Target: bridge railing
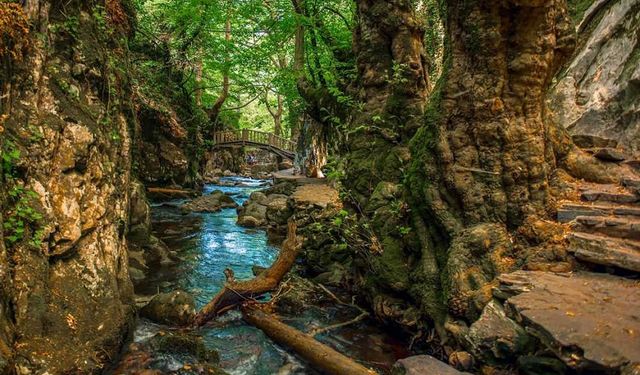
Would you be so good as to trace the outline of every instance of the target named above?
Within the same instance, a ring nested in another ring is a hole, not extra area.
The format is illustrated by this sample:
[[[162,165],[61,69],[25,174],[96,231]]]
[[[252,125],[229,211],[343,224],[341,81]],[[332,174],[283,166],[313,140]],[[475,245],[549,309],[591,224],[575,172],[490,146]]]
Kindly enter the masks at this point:
[[[240,129],[242,130],[225,131],[215,132],[213,135],[213,145],[222,144],[232,144],[253,143],[264,144],[283,150],[295,153],[296,149],[296,144],[288,139],[277,136],[272,133],[246,129]]]

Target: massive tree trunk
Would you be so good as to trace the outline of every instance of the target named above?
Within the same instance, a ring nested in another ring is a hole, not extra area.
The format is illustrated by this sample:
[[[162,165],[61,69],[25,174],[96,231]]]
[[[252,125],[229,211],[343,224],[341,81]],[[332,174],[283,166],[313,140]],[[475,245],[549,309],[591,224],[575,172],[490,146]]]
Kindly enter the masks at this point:
[[[421,266],[414,276],[421,284],[413,290],[426,312],[440,324],[444,324],[446,306],[450,314],[473,320],[491,295],[488,285],[497,274],[510,270],[526,257],[511,243],[517,229],[544,216],[550,203],[549,178],[558,164],[572,164],[567,158],[574,148],[567,136],[547,120],[545,93],[561,62],[569,55],[573,45],[572,29],[566,13],[564,0],[534,1],[509,0],[504,2],[449,0],[446,5],[447,59],[438,90],[433,94],[424,126],[412,141],[413,163],[407,186],[414,206],[413,222],[422,243]]]
[[[407,294],[424,314],[434,320],[442,336],[448,315],[474,320],[491,296],[490,283],[498,274],[511,270],[526,261],[527,255],[517,240],[518,229],[525,228],[545,216],[552,203],[549,186],[550,176],[559,165],[572,172],[595,172],[585,157],[577,152],[566,133],[548,121],[545,93],[557,69],[573,48],[572,28],[566,13],[564,0],[528,1],[448,0],[441,11],[446,15],[445,64],[443,74],[426,107],[429,91],[422,45],[422,33],[410,1],[358,0],[357,5],[359,24],[354,36],[354,45],[358,57],[359,91],[363,109],[354,116],[345,149],[345,186],[350,189],[354,200],[368,218],[382,248],[380,254],[368,258],[366,289],[376,304],[384,305],[392,295]],[[409,235],[402,235],[400,228],[413,227]]]

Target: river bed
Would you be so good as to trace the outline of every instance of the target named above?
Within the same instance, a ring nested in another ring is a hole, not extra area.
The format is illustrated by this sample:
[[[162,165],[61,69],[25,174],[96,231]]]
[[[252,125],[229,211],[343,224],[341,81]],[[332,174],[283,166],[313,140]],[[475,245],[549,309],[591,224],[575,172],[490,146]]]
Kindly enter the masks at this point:
[[[154,270],[153,274],[135,291],[140,295],[147,295],[179,289],[187,291],[195,297],[198,309],[207,303],[220,289],[224,282],[224,268],[232,268],[237,279],[251,278],[253,266],[268,267],[277,258],[278,248],[268,243],[266,231],[244,228],[236,225],[237,215],[235,209],[226,209],[216,213],[190,214],[184,215],[178,207],[185,201],[176,200],[152,204],[152,217],[155,234],[164,241],[181,258],[177,264]],[[239,312],[231,312],[217,320],[215,324],[202,328],[200,332],[208,349],[217,351],[220,356],[220,366],[231,375],[316,374],[314,370],[293,354],[275,344],[258,329],[244,323]],[[385,374],[396,360],[411,355],[405,348],[406,344],[390,336],[371,322],[365,321],[325,333],[317,338],[339,351]],[[322,306],[309,306],[303,313],[292,316],[283,315],[282,319],[296,328],[307,330],[313,327],[320,327],[351,319],[359,313],[355,309],[334,304]],[[236,177],[228,177],[221,180],[223,186],[205,185],[204,194],[208,194],[215,190],[221,190],[231,196],[241,205],[252,192],[265,189],[269,182]],[[189,374],[187,359],[181,353],[156,354],[151,368],[167,373]],[[134,342],[143,342],[169,329],[142,319],[138,323],[133,337]]]

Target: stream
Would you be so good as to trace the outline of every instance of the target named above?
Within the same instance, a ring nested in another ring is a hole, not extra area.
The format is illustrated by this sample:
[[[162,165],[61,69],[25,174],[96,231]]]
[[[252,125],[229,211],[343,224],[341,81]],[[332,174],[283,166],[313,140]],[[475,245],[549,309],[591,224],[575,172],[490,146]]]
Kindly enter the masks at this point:
[[[268,267],[277,258],[278,248],[268,244],[266,232],[262,230],[248,229],[236,225],[237,215],[235,209],[226,209],[216,213],[199,213],[183,214],[179,208],[183,199],[152,204],[152,216],[154,231],[181,259],[177,264],[155,270],[136,291],[138,295],[153,295],[158,292],[166,292],[178,289],[185,290],[194,296],[198,308],[204,306],[224,285],[224,268],[232,268],[237,279],[252,278],[252,266]],[[221,368],[231,375],[316,374],[304,361],[274,343],[258,329],[244,323],[239,312],[233,311],[217,320],[215,324],[200,329],[206,348],[219,352]],[[387,373],[396,360],[410,355],[405,343],[388,335],[371,321],[364,321],[319,335],[318,339],[339,351],[382,373]],[[282,320],[301,330],[329,325],[348,320],[359,314],[353,308],[332,303],[321,306],[310,306],[301,314],[293,316],[281,315]],[[230,195],[240,204],[247,200],[252,192],[267,188],[269,182],[237,177],[228,177],[221,180],[223,186],[205,185],[204,195],[219,189]],[[181,353],[151,353],[154,358],[151,368],[166,373],[189,374],[188,359]],[[135,330],[133,339],[134,343],[142,343],[171,329],[140,318]]]

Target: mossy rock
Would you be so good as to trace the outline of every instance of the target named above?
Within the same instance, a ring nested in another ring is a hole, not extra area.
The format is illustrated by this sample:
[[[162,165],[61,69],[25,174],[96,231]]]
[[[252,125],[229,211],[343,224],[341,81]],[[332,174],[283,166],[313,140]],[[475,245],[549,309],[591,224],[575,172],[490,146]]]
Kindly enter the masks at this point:
[[[375,274],[370,276],[377,284],[398,292],[407,290],[409,286],[409,280],[410,268],[401,242],[396,239],[389,237],[385,237],[382,242],[383,248],[383,253],[373,259]]]

